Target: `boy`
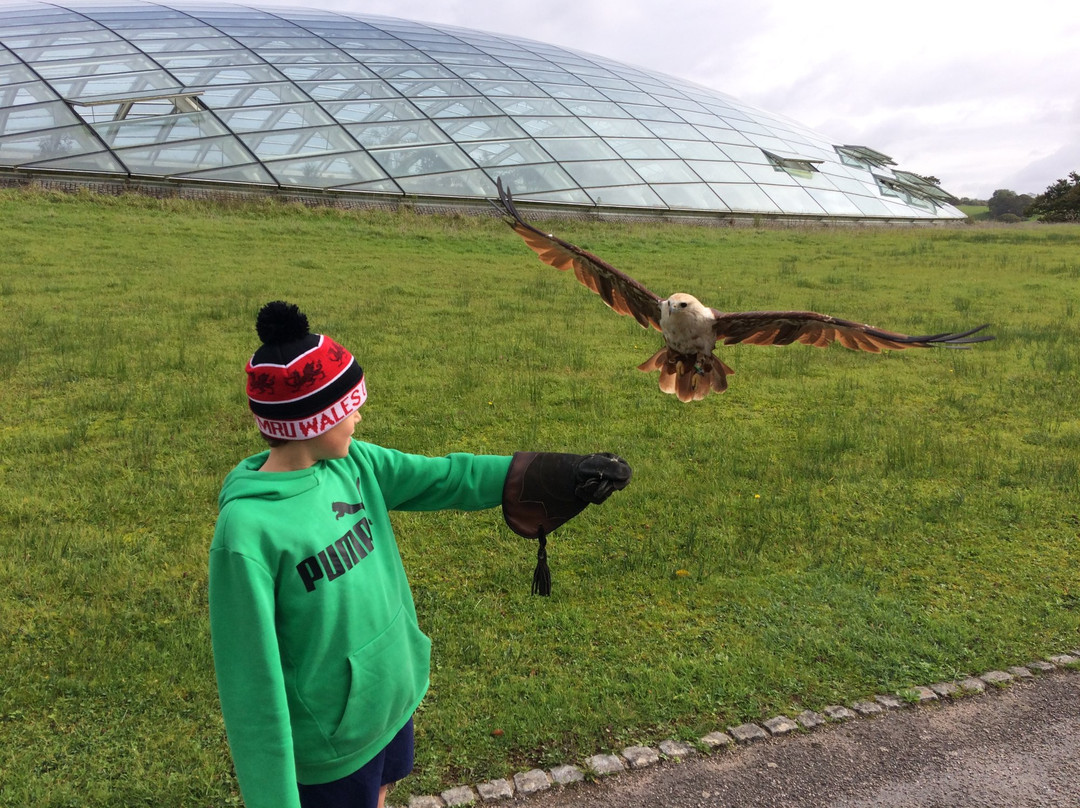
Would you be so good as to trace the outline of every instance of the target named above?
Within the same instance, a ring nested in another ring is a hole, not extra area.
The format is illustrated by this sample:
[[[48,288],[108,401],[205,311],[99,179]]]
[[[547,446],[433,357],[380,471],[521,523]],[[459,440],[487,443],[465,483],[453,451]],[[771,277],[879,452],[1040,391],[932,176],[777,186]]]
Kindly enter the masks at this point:
[[[410,455],[352,440],[367,393],[362,369],[350,352],[327,336],[310,333],[306,317],[293,305],[278,301],[262,307],[255,325],[262,344],[246,365],[249,405],[270,450],[245,459],[226,478],[219,498],[220,514],[210,551],[209,598],[212,637],[219,692],[232,755],[247,808],[382,808],[388,786],[411,772],[413,760],[412,715],[428,688],[430,642],[418,627],[414,605],[388,516],[388,510],[485,509],[501,504],[507,524],[520,535],[541,539],[592,502],[597,504],[630,481],[630,466],[612,454],[587,456],[525,453],[502,457],[455,453],[439,459]]]

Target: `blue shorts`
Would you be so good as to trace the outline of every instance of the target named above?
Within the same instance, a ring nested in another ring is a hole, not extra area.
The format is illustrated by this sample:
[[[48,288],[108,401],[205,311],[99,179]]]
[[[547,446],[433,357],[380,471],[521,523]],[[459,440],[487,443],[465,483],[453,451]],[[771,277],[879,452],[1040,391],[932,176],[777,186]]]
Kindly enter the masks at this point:
[[[401,780],[412,771],[414,760],[414,744],[413,721],[410,717],[408,722],[376,757],[349,776],[329,783],[316,785],[298,784],[301,808],[376,808],[381,787]]]

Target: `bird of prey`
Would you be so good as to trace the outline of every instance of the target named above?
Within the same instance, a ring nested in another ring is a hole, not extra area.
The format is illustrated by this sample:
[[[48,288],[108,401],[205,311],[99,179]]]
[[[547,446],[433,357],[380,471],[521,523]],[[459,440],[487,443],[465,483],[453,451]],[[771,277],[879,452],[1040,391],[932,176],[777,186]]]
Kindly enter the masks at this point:
[[[663,392],[676,395],[682,403],[702,399],[712,392],[723,393],[727,388],[727,376],[735,372],[712,352],[717,344],[787,345],[796,342],[823,348],[835,341],[850,349],[876,353],[884,349],[944,347],[959,348],[993,339],[990,335],[977,335],[986,325],[960,332],[910,336],[810,311],[776,311],[722,312],[704,305],[692,295],[678,292],[663,299],[629,276],[589,252],[527,224],[516,210],[510,190],[497,180],[500,204],[496,205],[508,223],[543,262],[563,271],[572,269],[577,279],[619,314],[632,316],[641,326],[661,331],[665,345],[637,368],[643,371],[660,371],[659,386]]]

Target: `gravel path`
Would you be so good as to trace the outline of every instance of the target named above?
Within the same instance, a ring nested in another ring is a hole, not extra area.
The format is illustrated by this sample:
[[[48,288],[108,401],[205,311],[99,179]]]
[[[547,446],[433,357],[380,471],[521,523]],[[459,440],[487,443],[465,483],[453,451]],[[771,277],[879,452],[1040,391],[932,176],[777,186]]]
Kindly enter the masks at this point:
[[[1041,808],[1080,807],[1080,672],[1063,669],[1016,681],[1004,687],[990,687],[982,694],[886,711],[879,715],[830,724],[817,729],[738,745],[708,756],[696,755],[567,786],[491,803],[509,808],[711,808],[965,808],[1035,806]]]

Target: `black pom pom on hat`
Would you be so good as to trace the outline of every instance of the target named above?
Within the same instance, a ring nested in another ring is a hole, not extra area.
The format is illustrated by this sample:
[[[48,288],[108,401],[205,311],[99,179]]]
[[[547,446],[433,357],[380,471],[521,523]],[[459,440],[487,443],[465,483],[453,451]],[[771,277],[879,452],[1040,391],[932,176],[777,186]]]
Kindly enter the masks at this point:
[[[266,304],[257,315],[256,324],[256,331],[261,341],[267,345],[279,345],[302,339],[310,334],[309,322],[306,315],[300,311],[297,305],[278,300]]]
[[[253,360],[256,364],[268,363],[286,365],[318,344],[320,336],[310,332],[307,316],[294,304],[279,300],[264,305],[256,316],[256,331],[262,344],[255,353]]]

